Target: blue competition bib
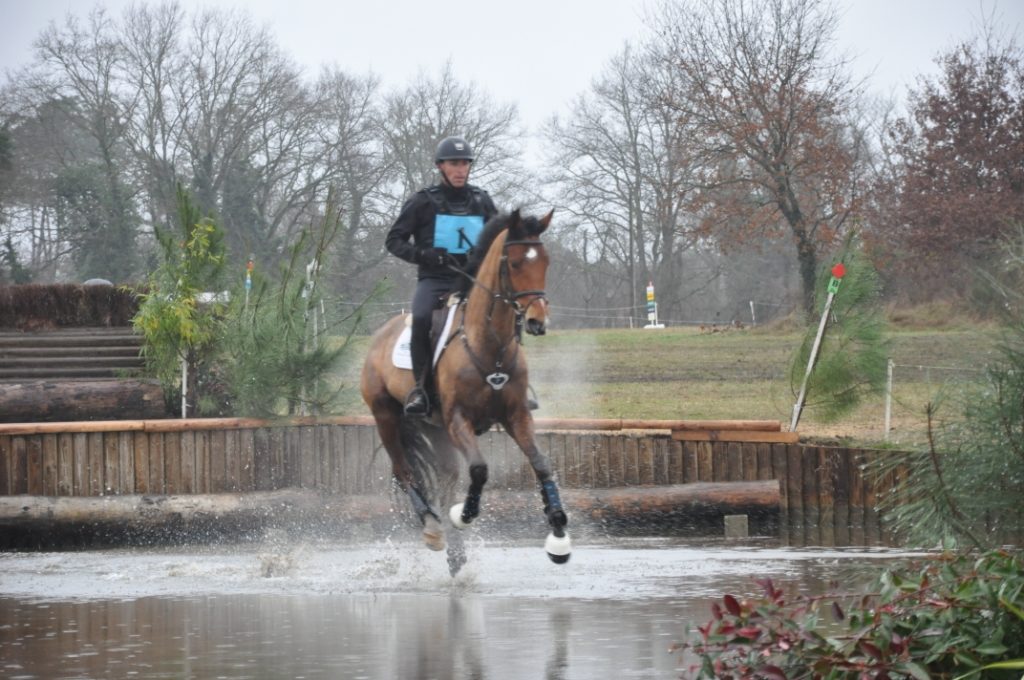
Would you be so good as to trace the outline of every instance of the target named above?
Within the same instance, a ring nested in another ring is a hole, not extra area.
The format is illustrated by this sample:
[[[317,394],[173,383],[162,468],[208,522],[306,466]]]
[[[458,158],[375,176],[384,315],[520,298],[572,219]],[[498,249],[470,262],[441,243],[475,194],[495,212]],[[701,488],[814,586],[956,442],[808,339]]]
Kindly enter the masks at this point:
[[[438,214],[435,219],[434,236],[433,241],[434,247],[445,248],[449,253],[458,254],[464,254],[475,245],[484,224],[482,215],[462,215]]]

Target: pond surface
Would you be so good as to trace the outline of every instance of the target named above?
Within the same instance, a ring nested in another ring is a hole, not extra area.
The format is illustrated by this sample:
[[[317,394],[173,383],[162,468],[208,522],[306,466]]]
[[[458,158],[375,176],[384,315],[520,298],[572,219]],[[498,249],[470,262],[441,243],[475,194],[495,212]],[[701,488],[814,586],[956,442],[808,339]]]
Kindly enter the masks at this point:
[[[568,565],[552,565],[539,545],[482,541],[468,544],[469,562],[455,578],[449,576],[445,556],[410,543],[288,545],[284,540],[253,546],[45,553],[0,553],[0,678],[360,678],[471,679],[678,678],[690,662],[668,649],[684,638],[687,624],[698,625],[710,618],[709,603],[725,594],[757,594],[752,578],[769,576],[792,592],[821,593],[833,579],[847,585],[864,581],[902,555],[893,552],[744,548],[653,539],[577,545]]]

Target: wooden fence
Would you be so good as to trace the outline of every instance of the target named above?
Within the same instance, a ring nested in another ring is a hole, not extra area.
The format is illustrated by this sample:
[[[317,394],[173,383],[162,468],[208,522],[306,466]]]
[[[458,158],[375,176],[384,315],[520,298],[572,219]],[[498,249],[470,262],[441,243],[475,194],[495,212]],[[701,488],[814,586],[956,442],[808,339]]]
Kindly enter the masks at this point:
[[[93,496],[128,494],[198,494],[306,488],[329,494],[387,494],[391,484],[390,462],[367,418],[339,417],[278,422],[240,419],[156,420],[0,425],[0,495]],[[862,472],[866,463],[885,452],[754,441],[678,440],[668,431],[605,431],[560,429],[539,431],[538,444],[550,457],[563,487],[585,489],[715,482],[778,480],[782,496],[777,529],[781,540],[790,545],[859,546],[887,544],[889,537],[876,509],[876,496],[892,487],[890,479],[875,484]],[[490,467],[489,489],[523,490],[537,487],[532,470],[508,435],[494,430],[480,438],[481,447]]]

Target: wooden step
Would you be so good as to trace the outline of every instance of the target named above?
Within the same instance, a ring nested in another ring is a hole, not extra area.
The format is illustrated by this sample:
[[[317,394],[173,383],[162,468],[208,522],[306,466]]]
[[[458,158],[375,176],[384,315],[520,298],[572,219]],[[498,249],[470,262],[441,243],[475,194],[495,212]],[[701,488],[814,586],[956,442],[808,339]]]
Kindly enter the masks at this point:
[[[81,356],[86,355],[100,357],[129,356],[138,357],[142,345],[118,345],[95,347],[72,347],[58,346],[36,347],[5,347],[0,344],[0,364],[6,359],[13,359],[21,357],[48,357]]]
[[[137,355],[131,356],[96,356],[70,355],[51,357],[22,357],[8,358],[0,360],[0,368],[18,369],[23,368],[55,368],[80,366],[85,367],[133,368],[144,366],[144,360]]]
[[[62,331],[27,333],[5,332],[0,334],[0,347],[13,348],[72,347],[86,348],[131,345],[138,346],[142,344],[142,337],[129,330],[120,329],[112,332],[77,332]]]
[[[143,338],[130,327],[75,327],[45,331],[25,332],[9,330],[0,331],[0,381],[7,383],[20,380],[64,379],[75,380],[99,378],[124,378],[140,375],[146,363],[140,354]]]
[[[36,367],[14,368],[0,368],[0,381],[10,382],[20,380],[65,379],[90,378],[109,378],[130,377],[139,373],[139,369],[100,366],[90,367],[75,366],[71,367],[42,368]]]

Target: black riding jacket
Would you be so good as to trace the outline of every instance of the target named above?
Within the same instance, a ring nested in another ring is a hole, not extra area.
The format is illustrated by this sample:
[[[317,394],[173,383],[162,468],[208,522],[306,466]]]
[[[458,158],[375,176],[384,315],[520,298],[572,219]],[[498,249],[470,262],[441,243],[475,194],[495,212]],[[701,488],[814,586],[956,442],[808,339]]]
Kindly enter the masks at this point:
[[[465,249],[474,244],[467,241],[459,226],[459,219],[476,216],[485,223],[498,212],[487,191],[468,184],[459,189],[440,183],[416,192],[404,204],[398,217],[386,236],[385,245],[390,253],[410,263],[417,264],[417,253],[426,248],[446,246],[458,265],[463,266],[466,261]],[[418,265],[418,278],[453,278],[458,275],[444,267]]]

